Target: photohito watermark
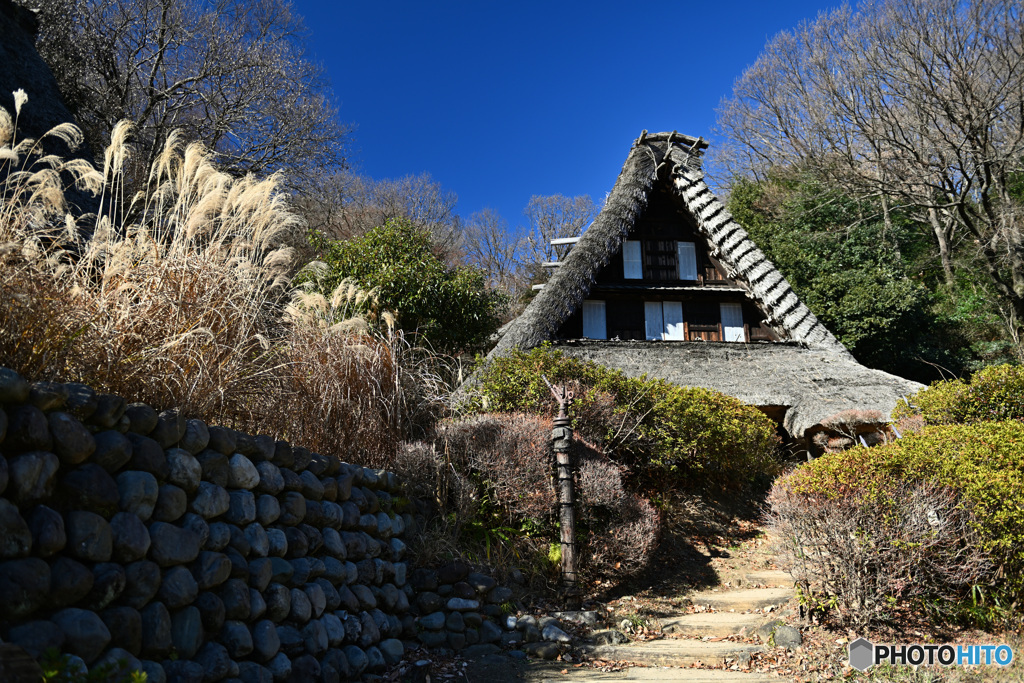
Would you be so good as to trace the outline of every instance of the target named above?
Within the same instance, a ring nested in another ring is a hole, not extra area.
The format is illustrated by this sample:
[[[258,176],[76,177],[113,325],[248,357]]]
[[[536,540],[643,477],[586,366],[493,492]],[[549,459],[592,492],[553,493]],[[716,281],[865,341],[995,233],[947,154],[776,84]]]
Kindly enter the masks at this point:
[[[849,644],[848,649],[850,666],[862,672],[881,663],[917,665],[968,666],[989,665],[1008,666],[1013,662],[1014,654],[1010,646],[1003,644],[962,645],[942,644],[874,644],[864,638],[858,638]]]

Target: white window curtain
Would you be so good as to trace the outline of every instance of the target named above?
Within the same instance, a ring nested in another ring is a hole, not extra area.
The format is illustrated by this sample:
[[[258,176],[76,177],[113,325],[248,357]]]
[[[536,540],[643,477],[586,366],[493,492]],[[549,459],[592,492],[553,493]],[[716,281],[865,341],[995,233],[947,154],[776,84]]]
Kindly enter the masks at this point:
[[[677,242],[677,256],[680,280],[698,280],[697,274],[696,251],[694,242]]]
[[[651,340],[685,340],[682,304],[676,301],[645,301],[645,317],[646,339]]]
[[[583,337],[593,339],[607,339],[606,322],[606,312],[605,301],[601,300],[585,300],[583,303],[582,316],[583,314]]]
[[[642,279],[643,273],[641,251],[641,243],[637,240],[624,240],[623,247],[624,279]]]
[[[746,342],[743,323],[742,308],[741,304],[735,303],[721,303],[720,308],[724,340],[725,342]]]
[[[685,340],[682,304],[677,301],[664,301],[663,306],[664,332],[663,338],[667,340]]]
[[[648,340],[660,340],[663,338],[664,328],[662,302],[645,301],[645,320],[646,336]]]

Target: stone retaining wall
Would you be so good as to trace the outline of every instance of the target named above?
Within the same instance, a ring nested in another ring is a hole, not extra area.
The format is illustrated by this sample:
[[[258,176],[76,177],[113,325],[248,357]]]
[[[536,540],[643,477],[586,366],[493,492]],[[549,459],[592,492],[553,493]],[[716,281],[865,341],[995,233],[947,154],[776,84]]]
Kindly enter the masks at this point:
[[[97,392],[81,384],[29,383],[12,371],[0,368],[0,640],[21,646],[35,658],[52,646],[74,656],[75,665],[92,668],[117,661],[147,673],[150,681],[339,681],[383,670],[418,644],[456,648],[502,640],[495,622],[512,594],[490,578],[457,564],[439,581],[436,571],[417,572],[419,593],[414,589],[402,539],[416,524],[395,474],[353,466],[264,435],[252,436]]]

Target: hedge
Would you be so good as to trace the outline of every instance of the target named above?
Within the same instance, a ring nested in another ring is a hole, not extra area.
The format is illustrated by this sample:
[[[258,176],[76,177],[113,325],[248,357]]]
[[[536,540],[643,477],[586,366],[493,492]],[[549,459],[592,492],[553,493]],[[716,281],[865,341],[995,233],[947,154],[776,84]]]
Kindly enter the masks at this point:
[[[840,497],[854,490],[875,501],[890,498],[898,487],[924,482],[950,488],[958,495],[961,505],[969,509],[974,516],[982,550],[988,553],[997,568],[998,583],[1016,599],[1024,598],[1024,422],[1006,421],[950,426],[931,426],[888,445],[871,448],[857,448],[824,456],[795,470],[786,482],[793,492],[807,496]]]
[[[673,484],[687,477],[727,485],[739,485],[777,472],[775,450],[778,443],[774,424],[756,408],[712,389],[680,387],[660,379],[632,378],[597,364],[567,356],[547,344],[525,352],[517,350],[490,363],[478,373],[479,387],[466,406],[471,412],[525,412],[548,416],[556,414],[557,406],[544,380],[570,386],[576,394],[571,413],[577,433],[603,448],[610,456],[642,475]]]
[[[919,416],[929,425],[967,424],[986,421],[1024,420],[1024,366],[1000,365],[977,371],[968,382],[959,379],[936,382],[905,399],[899,401],[892,415],[894,421]]]

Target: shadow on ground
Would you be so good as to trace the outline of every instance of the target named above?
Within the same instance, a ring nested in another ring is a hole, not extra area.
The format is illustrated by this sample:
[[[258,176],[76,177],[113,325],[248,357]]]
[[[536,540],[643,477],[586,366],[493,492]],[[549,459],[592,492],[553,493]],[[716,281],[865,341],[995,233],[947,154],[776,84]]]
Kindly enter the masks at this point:
[[[712,558],[728,556],[731,549],[761,534],[760,524],[766,492],[757,491],[699,492],[670,492],[662,497],[663,530],[659,545],[648,567],[635,576],[609,591],[602,598],[613,600],[629,595],[643,594],[664,597],[677,596],[719,585],[720,577],[712,565]]]

